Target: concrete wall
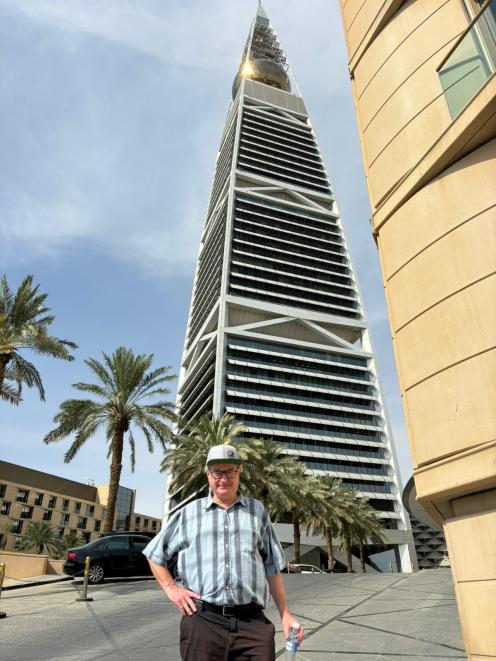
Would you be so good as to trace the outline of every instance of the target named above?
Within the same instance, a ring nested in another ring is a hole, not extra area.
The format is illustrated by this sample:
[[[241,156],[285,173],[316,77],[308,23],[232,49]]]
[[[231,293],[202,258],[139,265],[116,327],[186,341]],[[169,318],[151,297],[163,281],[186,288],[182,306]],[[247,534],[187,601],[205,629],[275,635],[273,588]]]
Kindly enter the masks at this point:
[[[451,560],[466,647],[471,659],[496,658],[496,405],[496,76],[489,79],[453,120],[436,70],[469,27],[474,7],[458,0],[364,2],[341,0],[356,110],[373,214],[372,225],[378,245],[419,500],[437,522],[443,523]]]
[[[47,555],[25,554],[0,551],[0,563],[5,563],[6,567],[5,574],[6,578],[26,578],[45,575],[47,568]]]

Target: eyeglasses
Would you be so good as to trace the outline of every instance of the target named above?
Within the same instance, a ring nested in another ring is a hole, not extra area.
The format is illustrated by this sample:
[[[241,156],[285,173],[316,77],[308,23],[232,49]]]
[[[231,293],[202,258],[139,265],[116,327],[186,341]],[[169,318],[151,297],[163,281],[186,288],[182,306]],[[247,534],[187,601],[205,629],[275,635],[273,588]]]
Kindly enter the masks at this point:
[[[226,470],[222,471],[220,470],[215,470],[209,471],[210,475],[216,480],[220,480],[224,476],[226,479],[231,480],[235,478],[238,474],[238,470],[234,469],[228,469],[230,470]]]

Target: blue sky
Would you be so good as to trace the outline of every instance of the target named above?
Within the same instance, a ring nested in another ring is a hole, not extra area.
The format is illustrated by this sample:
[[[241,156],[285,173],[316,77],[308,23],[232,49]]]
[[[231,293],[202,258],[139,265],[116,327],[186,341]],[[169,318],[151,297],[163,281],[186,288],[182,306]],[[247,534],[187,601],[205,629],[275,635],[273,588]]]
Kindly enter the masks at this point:
[[[14,289],[26,273],[35,274],[57,318],[52,333],[79,343],[74,363],[33,358],[42,373],[47,395],[45,404],[27,390],[21,407],[2,405],[0,417],[0,456],[5,460],[82,481],[107,482],[108,472],[103,437],[92,438],[71,464],[62,463],[68,441],[48,446],[41,444],[61,401],[74,395],[71,384],[89,378],[83,359],[125,345],[137,352],[153,353],[157,364],[166,364],[178,371],[191,292],[195,259],[218,145],[230,98],[230,91],[257,3],[253,0],[0,0],[0,123],[2,183],[0,189],[0,269]],[[386,401],[404,482],[411,470],[376,248],[370,234],[370,213],[356,127],[342,31],[337,3],[319,0],[266,0],[264,5],[287,52],[307,104],[334,187],[373,334]],[[137,510],[158,517],[162,511],[163,477],[158,473],[159,452],[149,456],[143,444],[138,450],[136,474],[129,473],[127,457],[121,483],[137,490]]]

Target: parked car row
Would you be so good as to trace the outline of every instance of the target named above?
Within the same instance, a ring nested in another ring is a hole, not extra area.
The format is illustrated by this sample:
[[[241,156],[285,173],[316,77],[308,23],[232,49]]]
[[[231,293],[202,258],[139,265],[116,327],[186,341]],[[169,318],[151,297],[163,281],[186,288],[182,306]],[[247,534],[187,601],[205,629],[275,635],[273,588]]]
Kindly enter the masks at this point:
[[[150,575],[151,571],[147,560],[142,551],[153,537],[154,533],[113,532],[115,533],[103,533],[100,538],[77,548],[72,548],[67,551],[63,569],[66,574],[72,576],[83,576],[86,557],[90,557],[89,583],[94,584],[101,583],[106,577],[117,576],[143,576]],[[311,564],[291,563],[284,568],[283,573],[300,574],[322,574],[327,572]],[[336,561],[333,571],[338,572],[346,571],[345,567]],[[172,573],[175,569],[175,562],[171,561],[169,569]]]
[[[105,533],[100,538],[82,546],[67,550],[63,571],[69,576],[83,575],[86,557],[90,556],[89,582],[93,584],[100,583],[108,576],[135,576],[150,575],[151,571],[147,559],[142,553],[144,549],[154,535],[145,533],[129,533]]]

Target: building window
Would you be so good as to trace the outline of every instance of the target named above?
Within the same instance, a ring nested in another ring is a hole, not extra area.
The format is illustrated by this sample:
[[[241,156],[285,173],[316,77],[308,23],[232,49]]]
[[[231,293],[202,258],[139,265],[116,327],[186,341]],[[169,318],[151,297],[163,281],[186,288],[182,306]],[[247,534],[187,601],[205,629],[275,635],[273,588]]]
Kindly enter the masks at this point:
[[[438,69],[438,73],[452,120],[456,117],[478,92],[489,78],[493,76],[496,70],[496,6],[493,1],[481,11]]]
[[[26,506],[22,508],[20,516],[23,519],[31,519],[32,517],[33,511],[33,507],[29,506]]]
[[[17,502],[21,502],[26,503],[28,499],[29,493],[29,491],[24,489],[19,489],[16,498]]]
[[[6,490],[6,484],[0,484],[0,498],[3,498],[5,496]]]
[[[43,521],[51,521],[52,515],[52,511],[50,510],[46,510],[43,514]]]
[[[86,529],[87,525],[87,518],[85,517],[79,517],[78,521],[77,526],[78,529],[82,530]]]
[[[5,501],[1,504],[0,509],[0,515],[8,515],[10,511],[11,504],[9,501]]]
[[[63,528],[65,527],[60,527],[58,530],[58,537],[61,538],[64,536],[65,529]]]
[[[149,521],[148,519],[144,519],[143,523],[143,527],[148,529]]]
[[[37,506],[42,506],[43,502],[44,494],[42,493],[37,493],[34,500],[34,505]]]
[[[62,511],[67,512],[69,509],[69,499],[64,499],[62,503]]]
[[[87,503],[85,510],[85,515],[88,517],[92,517],[94,516],[95,508],[93,505],[88,505]]]
[[[101,527],[101,521],[99,520],[95,520],[94,525],[94,530],[95,532],[99,532]]]
[[[23,522],[22,520],[13,520],[12,523],[11,532],[15,534],[19,534],[22,532]]]
[[[152,521],[152,530],[155,531],[156,531],[157,527],[157,521]]]
[[[52,509],[56,507],[57,499],[57,497],[55,496],[51,496],[48,503],[48,508],[50,508]]]
[[[60,524],[63,526],[67,526],[69,525],[70,515],[68,514],[63,514],[61,515]]]
[[[89,532],[85,532],[81,534],[85,543],[89,543],[91,540],[91,533]]]
[[[74,507],[74,513],[75,513],[79,514],[81,510],[81,502],[75,502]]]
[[[138,516],[136,516],[135,519],[135,524],[136,526],[140,526],[141,520],[142,519]]]

